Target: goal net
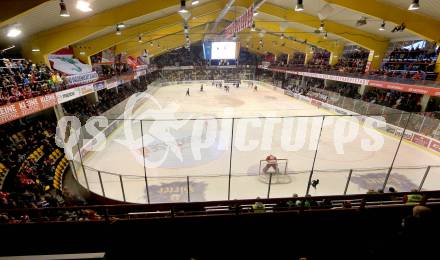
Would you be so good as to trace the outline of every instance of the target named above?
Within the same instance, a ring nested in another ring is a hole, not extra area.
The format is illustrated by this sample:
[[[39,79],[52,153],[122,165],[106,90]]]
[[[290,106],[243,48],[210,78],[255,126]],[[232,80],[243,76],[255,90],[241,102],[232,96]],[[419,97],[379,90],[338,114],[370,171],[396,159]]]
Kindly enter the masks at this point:
[[[265,160],[260,160],[259,169],[259,180],[265,183],[278,184],[286,184],[291,182],[291,177],[287,174],[288,160],[286,159],[278,159],[269,162]]]

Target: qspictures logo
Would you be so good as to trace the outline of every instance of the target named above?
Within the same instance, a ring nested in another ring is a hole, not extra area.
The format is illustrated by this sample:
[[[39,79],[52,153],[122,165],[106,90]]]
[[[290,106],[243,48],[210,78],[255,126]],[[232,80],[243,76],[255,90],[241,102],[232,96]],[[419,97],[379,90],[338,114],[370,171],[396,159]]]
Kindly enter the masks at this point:
[[[90,117],[83,127],[80,121],[76,116],[66,116],[58,121],[56,140],[59,147],[64,148],[68,160],[79,160],[78,151],[83,155],[93,151],[105,152],[109,143],[110,134],[119,129],[123,134],[111,140],[121,145],[136,158],[136,162],[149,168],[171,168],[190,167],[216,160],[231,148],[241,152],[267,151],[269,155],[272,151],[295,152],[309,150],[313,151],[317,149],[321,134],[324,130],[327,134],[325,142],[333,147],[336,154],[345,154],[347,146],[358,145],[362,151],[373,152],[381,150],[384,144],[384,137],[374,129],[386,127],[385,120],[381,117],[348,117],[342,116],[280,117],[234,118],[234,109],[230,107],[225,107],[221,115],[200,117],[200,115],[187,113],[181,117],[182,106],[173,102],[162,104],[150,94],[143,92],[132,95],[128,100],[123,113],[118,119],[110,119],[103,116]],[[148,103],[148,108],[139,113],[135,114],[135,108]]]

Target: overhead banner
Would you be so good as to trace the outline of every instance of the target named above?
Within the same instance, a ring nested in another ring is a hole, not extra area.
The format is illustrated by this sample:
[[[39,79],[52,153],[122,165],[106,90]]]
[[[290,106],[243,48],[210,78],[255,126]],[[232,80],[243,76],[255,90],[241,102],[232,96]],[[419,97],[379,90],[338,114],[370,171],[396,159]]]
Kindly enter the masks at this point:
[[[228,38],[232,37],[234,34],[243,31],[243,30],[252,26],[254,9],[253,5],[247,9],[244,14],[243,14],[229,25],[225,28],[224,33],[225,37]]]
[[[56,70],[68,75],[76,75],[88,73],[92,72],[92,66],[87,64],[82,63],[77,59],[74,58],[70,55],[50,55],[48,60],[52,63],[52,67]]]

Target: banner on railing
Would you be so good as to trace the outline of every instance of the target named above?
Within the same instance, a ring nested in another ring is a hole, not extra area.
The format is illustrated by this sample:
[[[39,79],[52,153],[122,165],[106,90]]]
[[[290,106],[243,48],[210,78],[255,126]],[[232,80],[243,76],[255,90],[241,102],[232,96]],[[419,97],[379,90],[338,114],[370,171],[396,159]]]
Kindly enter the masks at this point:
[[[79,87],[81,96],[84,95],[86,95],[94,92],[95,91],[94,88],[94,84],[87,84],[89,85],[84,85]]]
[[[63,91],[57,92],[56,93],[57,100],[59,104],[64,103],[77,98],[81,96],[81,94],[78,88],[74,88],[72,89],[68,89]]]
[[[107,89],[111,89],[117,87],[119,83],[119,81],[107,81],[106,83],[106,87]]]
[[[42,96],[21,101],[6,105],[0,107],[0,125],[20,118],[43,110],[54,106],[58,103],[56,99],[55,94],[47,94],[49,95]]]
[[[104,81],[101,81],[93,84],[94,91],[98,91],[106,88],[105,83]]]
[[[73,75],[65,77],[66,84],[69,86],[87,84],[96,81],[99,77],[97,73],[98,72],[93,71],[93,72],[82,74],[77,75]]]

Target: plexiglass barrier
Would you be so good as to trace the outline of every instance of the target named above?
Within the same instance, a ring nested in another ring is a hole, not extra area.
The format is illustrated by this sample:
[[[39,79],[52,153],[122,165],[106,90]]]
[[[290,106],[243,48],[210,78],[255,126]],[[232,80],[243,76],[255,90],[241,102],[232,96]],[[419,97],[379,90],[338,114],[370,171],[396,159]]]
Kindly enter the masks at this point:
[[[216,114],[202,113],[195,115],[189,113],[169,114],[156,118],[150,114],[127,119],[122,118],[123,108],[115,107],[107,116],[107,123],[97,128],[104,138],[100,139],[84,126],[77,130],[79,142],[71,149],[75,156],[72,161],[74,176],[81,185],[95,193],[115,200],[138,203],[186,202],[262,198],[288,197],[294,195],[327,195],[360,194],[368,192],[387,191],[391,187],[398,191],[440,189],[440,158],[432,147],[434,140],[423,134],[424,125],[436,125],[419,115],[343,97],[328,95],[327,102],[285,92],[296,99],[314,105],[319,113],[309,116],[279,116],[269,117],[256,114],[246,117],[220,117]],[[268,159],[269,171],[262,170],[260,161]],[[146,106],[145,101],[134,107],[134,111]],[[262,87],[274,88],[268,84],[254,82]],[[157,87],[164,87],[166,83],[159,83]],[[270,159],[270,154],[281,160]]]

